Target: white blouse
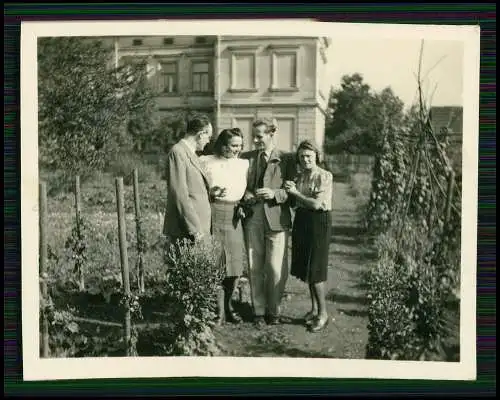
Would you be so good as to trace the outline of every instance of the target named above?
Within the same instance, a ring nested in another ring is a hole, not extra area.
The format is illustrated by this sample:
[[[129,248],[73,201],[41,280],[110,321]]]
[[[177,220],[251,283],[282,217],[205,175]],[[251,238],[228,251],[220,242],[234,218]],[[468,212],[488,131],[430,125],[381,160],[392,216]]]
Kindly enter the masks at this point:
[[[243,196],[247,186],[247,175],[249,167],[249,161],[244,159],[234,158],[230,159],[222,158],[212,155],[200,156],[200,162],[205,171],[209,179],[211,187],[218,186],[226,189],[226,195],[222,200],[238,202]]]

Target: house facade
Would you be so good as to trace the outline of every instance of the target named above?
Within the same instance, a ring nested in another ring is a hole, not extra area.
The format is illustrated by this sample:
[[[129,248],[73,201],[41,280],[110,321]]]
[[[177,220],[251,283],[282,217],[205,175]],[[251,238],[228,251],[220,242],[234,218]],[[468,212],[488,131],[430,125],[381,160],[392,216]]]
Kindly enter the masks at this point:
[[[326,79],[327,55],[330,39],[319,37],[204,36],[200,37],[186,36],[165,37],[155,36],[121,37],[107,39],[109,45],[114,48],[116,65],[126,61],[146,60],[148,75],[157,92],[158,112],[164,115],[180,109],[204,112],[212,116],[216,133],[226,128],[239,127],[244,133],[245,150],[251,149],[251,123],[258,118],[275,119],[278,125],[277,144],[281,149],[293,151],[302,139],[311,139],[322,148],[324,139],[325,118],[330,86]]]

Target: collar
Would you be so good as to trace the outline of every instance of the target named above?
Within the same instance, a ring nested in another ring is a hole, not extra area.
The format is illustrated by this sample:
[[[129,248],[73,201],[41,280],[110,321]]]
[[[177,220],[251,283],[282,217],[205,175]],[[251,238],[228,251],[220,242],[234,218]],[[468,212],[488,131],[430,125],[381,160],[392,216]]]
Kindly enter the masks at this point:
[[[280,155],[278,149],[275,147],[274,146],[271,150],[267,150],[263,152],[265,153],[268,161],[275,160],[280,160]]]
[[[183,138],[183,139],[180,140],[190,149],[192,153],[196,155],[196,147],[192,145],[189,141]]]

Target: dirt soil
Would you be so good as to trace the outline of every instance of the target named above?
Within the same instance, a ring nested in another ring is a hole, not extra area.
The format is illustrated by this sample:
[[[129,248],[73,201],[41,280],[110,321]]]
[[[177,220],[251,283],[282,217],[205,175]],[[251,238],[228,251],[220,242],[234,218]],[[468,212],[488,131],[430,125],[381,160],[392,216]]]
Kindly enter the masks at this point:
[[[327,308],[331,317],[329,325],[325,331],[318,333],[309,333],[304,326],[301,318],[310,308],[310,301],[307,286],[293,277],[287,282],[286,297],[282,306],[282,324],[274,326],[268,326],[258,331],[251,322],[251,309],[247,302],[237,305],[245,321],[239,325],[227,324],[217,328],[215,333],[223,347],[225,355],[255,357],[315,357],[361,359],[365,358],[365,348],[368,338],[367,321],[367,304],[362,274],[369,264],[368,255],[362,245],[360,231],[353,198],[349,196],[347,184],[336,182],[334,188],[333,226],[330,250],[330,261],[327,286]]]

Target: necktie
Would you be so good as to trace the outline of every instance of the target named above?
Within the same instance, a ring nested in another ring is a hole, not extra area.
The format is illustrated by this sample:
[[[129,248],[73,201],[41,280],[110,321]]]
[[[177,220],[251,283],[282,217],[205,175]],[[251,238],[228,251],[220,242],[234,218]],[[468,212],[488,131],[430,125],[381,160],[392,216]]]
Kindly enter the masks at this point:
[[[257,183],[257,188],[262,188],[264,184],[263,183],[264,175],[266,170],[267,164],[267,157],[265,151],[260,154],[258,165],[259,165],[258,174],[259,172]]]

